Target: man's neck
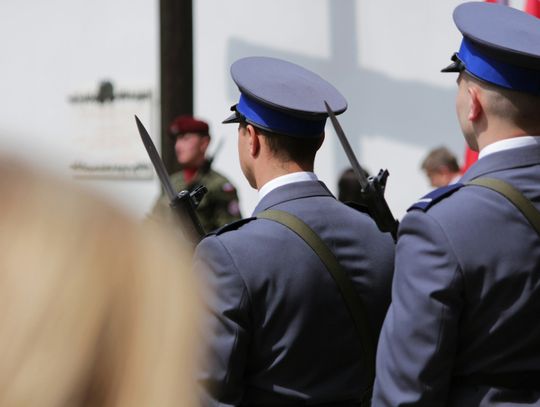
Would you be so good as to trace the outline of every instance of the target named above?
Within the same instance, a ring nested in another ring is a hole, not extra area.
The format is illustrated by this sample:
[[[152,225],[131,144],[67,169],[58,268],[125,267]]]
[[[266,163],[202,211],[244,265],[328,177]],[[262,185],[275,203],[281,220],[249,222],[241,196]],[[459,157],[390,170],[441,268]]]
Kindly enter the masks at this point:
[[[259,198],[261,199],[273,190],[285,185],[293,183],[308,181],[316,181],[318,180],[316,176],[313,172],[300,171],[293,173],[289,173],[273,179],[269,181],[265,184],[259,189]]]
[[[477,139],[479,151],[489,145],[502,140],[524,136],[529,134],[527,131],[505,120],[496,117],[492,117],[485,121],[483,125],[477,128]]]
[[[196,176],[198,170],[196,169],[198,168],[185,168],[181,171],[183,172],[183,177],[186,184],[189,184]]]
[[[256,184],[258,191],[264,185],[270,181],[281,176],[294,173],[303,172],[313,172],[313,165],[302,165],[298,163],[294,162],[289,162],[285,163],[281,162],[271,162],[263,168],[258,171],[256,175]]]

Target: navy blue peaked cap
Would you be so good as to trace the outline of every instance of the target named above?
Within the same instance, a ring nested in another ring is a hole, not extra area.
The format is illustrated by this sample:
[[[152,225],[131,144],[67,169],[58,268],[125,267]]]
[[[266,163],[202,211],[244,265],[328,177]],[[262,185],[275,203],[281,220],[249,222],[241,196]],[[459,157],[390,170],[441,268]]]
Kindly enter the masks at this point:
[[[459,5],[454,11],[453,16],[455,24],[463,35],[463,39],[459,51],[452,56],[453,63],[441,72],[460,72],[464,70],[469,74],[481,80],[509,89],[533,94],[540,95],[540,19],[514,8],[499,4],[480,2],[470,2]]]
[[[231,108],[234,113],[222,122],[227,123],[246,122],[265,130],[294,137],[315,137],[323,133],[328,115],[324,104],[325,100],[336,115],[344,112],[347,108],[347,101],[335,87],[315,73],[295,64],[279,59],[267,57],[248,57],[236,61],[231,67],[231,76],[241,92],[239,102]]]

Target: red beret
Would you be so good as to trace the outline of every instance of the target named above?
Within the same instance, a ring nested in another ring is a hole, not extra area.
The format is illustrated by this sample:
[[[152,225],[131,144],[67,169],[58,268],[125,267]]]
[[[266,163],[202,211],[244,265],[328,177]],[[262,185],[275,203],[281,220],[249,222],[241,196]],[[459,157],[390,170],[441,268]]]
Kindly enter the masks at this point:
[[[191,133],[198,133],[204,135],[209,135],[209,127],[207,123],[188,115],[181,115],[173,120],[169,128],[171,136],[175,137],[180,134]]]

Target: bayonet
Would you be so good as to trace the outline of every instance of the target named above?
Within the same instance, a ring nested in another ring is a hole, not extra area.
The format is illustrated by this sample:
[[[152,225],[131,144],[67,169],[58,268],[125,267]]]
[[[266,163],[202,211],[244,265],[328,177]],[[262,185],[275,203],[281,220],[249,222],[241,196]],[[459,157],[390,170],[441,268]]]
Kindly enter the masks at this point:
[[[325,100],[325,106],[335,131],[346,154],[362,189],[362,199],[369,213],[381,231],[390,233],[395,241],[397,240],[397,232],[399,223],[394,217],[384,197],[384,193],[389,172],[381,169],[376,177],[371,177],[367,178],[355,155],[339,122],[333,111]]]
[[[186,190],[176,193],[163,163],[147,130],[135,114],[135,119],[140,136],[163,187],[169,199],[171,208],[179,217],[184,233],[189,240],[195,244],[199,242],[205,232],[195,212],[197,206],[206,191],[205,187],[201,186],[190,192]]]
[[[159,178],[161,183],[171,202],[175,199],[176,194],[172,185],[165,167],[161,159],[149,134],[144,126],[137,116],[135,114],[135,118],[139,133],[146,150]]]
[[[363,190],[367,188],[369,183],[367,177],[365,176],[365,172],[359,163],[352,149],[338,120],[334,113],[329,106],[325,100],[325,106],[330,118],[331,122],[343,148],[347,156],[352,168]]]

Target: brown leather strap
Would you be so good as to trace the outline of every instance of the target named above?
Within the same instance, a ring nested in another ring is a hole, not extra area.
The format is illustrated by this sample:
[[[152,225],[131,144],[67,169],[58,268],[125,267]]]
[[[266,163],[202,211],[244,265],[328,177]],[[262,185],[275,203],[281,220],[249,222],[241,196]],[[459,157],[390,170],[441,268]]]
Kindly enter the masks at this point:
[[[538,234],[540,235],[540,213],[524,195],[510,184],[501,180],[492,178],[478,178],[467,183],[466,185],[475,185],[484,187],[495,191],[506,197],[516,208],[518,208]]]
[[[349,276],[343,269],[335,256],[328,247],[314,231],[310,227],[297,217],[287,212],[278,210],[267,210],[258,214],[257,217],[274,221],[285,226],[294,232],[308,244],[319,257],[333,278],[337,285],[354,322],[360,337],[360,344],[363,356],[366,364],[365,368],[369,378],[369,384],[373,383],[375,375],[375,345],[365,308]],[[371,393],[371,386],[366,393],[366,399],[370,399]]]
[[[540,371],[524,371],[522,372],[517,372],[495,373],[490,374],[482,373],[474,373],[462,376],[455,376],[453,379],[453,383],[459,385],[469,385],[495,387],[499,387],[516,390],[540,390]]]

